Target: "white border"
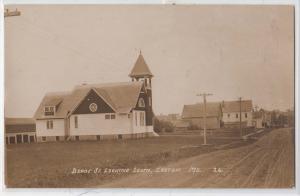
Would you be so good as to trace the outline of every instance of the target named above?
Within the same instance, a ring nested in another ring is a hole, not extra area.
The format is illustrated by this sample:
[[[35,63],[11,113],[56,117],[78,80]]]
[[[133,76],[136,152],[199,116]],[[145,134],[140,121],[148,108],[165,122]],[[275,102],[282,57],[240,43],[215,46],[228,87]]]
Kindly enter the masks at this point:
[[[1,85],[0,86],[0,106],[1,110],[0,115],[0,122],[2,133],[0,134],[1,150],[0,150],[2,157],[0,167],[1,175],[0,180],[2,185],[1,188],[1,194],[6,195],[46,195],[94,195],[98,194],[105,195],[154,195],[197,195],[201,194],[206,195],[241,195],[239,194],[256,195],[300,195],[300,191],[299,189],[300,183],[299,179],[300,175],[299,168],[299,142],[300,136],[297,130],[299,126],[299,106],[298,102],[299,88],[299,26],[299,2],[296,0],[176,0],[130,0],[63,0],[0,0],[0,14],[3,16],[3,4],[174,4],[172,3],[181,4],[227,4],[272,5],[295,5],[295,106],[296,112],[295,116],[296,124],[295,132],[296,144],[295,149],[296,157],[296,188],[294,189],[6,189],[4,186],[4,140],[4,62],[4,47],[3,43],[4,39],[3,32],[3,17],[0,17],[0,43],[2,47],[0,47],[0,71],[1,75],[0,80]]]

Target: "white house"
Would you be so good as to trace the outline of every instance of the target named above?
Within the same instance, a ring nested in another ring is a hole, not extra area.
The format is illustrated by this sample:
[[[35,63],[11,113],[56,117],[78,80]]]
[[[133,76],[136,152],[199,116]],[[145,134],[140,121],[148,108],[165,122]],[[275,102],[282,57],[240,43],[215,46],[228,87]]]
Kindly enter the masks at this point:
[[[114,83],[104,84],[92,84],[77,86],[70,92],[50,93],[46,94],[38,108],[35,114],[36,126],[36,136],[38,142],[45,141],[74,140],[95,140],[110,139],[135,138],[155,135],[153,128],[152,93],[151,80],[153,76],[148,67],[141,53],[140,54],[129,76],[133,79],[131,82]]]
[[[244,127],[249,127],[253,126],[252,119],[252,110],[253,112],[252,100],[243,100],[241,101],[223,101],[222,104],[222,122],[224,123],[224,127],[236,127],[240,126],[240,114],[241,116],[241,120],[243,128]]]

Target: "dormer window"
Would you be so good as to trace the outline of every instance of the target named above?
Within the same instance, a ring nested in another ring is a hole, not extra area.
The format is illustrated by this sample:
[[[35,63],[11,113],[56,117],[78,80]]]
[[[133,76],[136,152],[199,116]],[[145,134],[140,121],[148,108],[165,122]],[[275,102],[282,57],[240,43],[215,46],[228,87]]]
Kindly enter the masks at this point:
[[[145,103],[143,98],[139,98],[138,105],[138,107],[140,107],[144,108],[145,107]]]
[[[55,113],[55,106],[45,106],[44,111],[45,116],[53,116]]]

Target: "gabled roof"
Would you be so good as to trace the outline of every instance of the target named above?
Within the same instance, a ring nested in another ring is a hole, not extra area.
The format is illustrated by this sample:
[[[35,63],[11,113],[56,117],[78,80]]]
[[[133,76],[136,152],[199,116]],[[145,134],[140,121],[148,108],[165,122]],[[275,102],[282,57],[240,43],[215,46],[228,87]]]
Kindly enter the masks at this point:
[[[223,112],[230,112],[228,113],[233,112],[240,112],[240,101],[224,101],[222,105],[222,108]],[[251,112],[252,110],[252,100],[242,100],[241,103],[241,111],[244,112]]]
[[[195,118],[204,117],[204,105],[203,103],[199,103],[199,104],[188,105],[184,105],[183,111],[182,114],[182,118]],[[209,117],[219,117],[221,114],[221,107],[220,103],[214,102],[209,102],[207,103],[206,104],[206,116]]]
[[[64,100],[61,98],[52,98],[54,99],[50,99],[47,103],[46,101],[45,105],[50,106],[57,106]]]
[[[139,77],[148,76],[153,77],[153,75],[150,70],[143,57],[141,53],[140,53],[136,62],[134,66],[129,75],[131,77]]]
[[[143,81],[137,82],[112,83],[104,84],[93,84],[77,86],[70,92],[54,93],[50,93],[46,94],[36,112],[34,117],[37,119],[50,118],[65,118],[72,113],[81,102],[87,95],[93,89],[107,104],[111,106],[114,111],[118,113],[128,113],[135,107],[141,90],[143,86]],[[59,106],[56,111],[54,116],[44,116],[44,108],[47,104],[53,100],[58,100],[62,100]]]

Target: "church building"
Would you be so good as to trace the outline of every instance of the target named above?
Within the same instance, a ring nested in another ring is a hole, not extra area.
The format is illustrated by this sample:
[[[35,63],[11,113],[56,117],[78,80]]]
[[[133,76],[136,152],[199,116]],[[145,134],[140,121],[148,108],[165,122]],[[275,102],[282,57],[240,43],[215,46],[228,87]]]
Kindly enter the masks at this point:
[[[77,86],[69,92],[59,92],[47,93],[42,100],[34,116],[36,123],[36,137],[38,142],[70,140],[92,140],[115,139],[134,138],[147,137],[157,135],[153,130],[152,89],[151,80],[153,76],[141,53],[140,53],[136,62],[130,74],[131,82],[95,84],[88,84]]]

